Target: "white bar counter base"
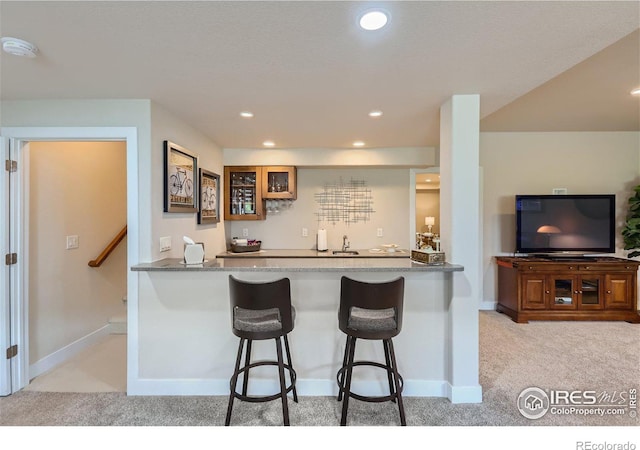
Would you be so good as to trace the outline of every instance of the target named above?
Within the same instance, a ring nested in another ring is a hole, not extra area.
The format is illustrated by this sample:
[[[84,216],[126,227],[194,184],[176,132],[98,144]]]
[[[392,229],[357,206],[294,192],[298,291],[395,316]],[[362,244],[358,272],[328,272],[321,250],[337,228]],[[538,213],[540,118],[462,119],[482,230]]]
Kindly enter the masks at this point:
[[[456,320],[451,300],[454,277],[465,269],[456,264],[428,265],[415,262],[406,257],[370,257],[364,250],[362,257],[339,257],[320,255],[265,257],[218,257],[194,266],[183,264],[181,259],[173,258],[133,266],[131,270],[138,273],[139,301],[137,307],[137,332],[128,337],[137,341],[138,365],[129,376],[128,395],[228,395],[230,377],[233,370],[239,337],[232,334],[228,284],[229,275],[248,281],[270,281],[285,277],[291,280],[292,302],[296,309],[295,327],[289,337],[294,367],[297,373],[297,389],[300,396],[337,396],[336,374],[341,364],[346,336],[338,329],[338,308],[341,275],[373,283],[405,276],[405,299],[402,331],[394,340],[399,369],[404,379],[404,396],[445,397],[455,403],[478,403],[482,401],[481,385],[467,386],[457,385],[448,372],[452,360],[471,346],[479,347],[478,335],[466,342],[451,342],[449,329]],[[354,373],[354,391],[364,395],[381,395],[388,387],[386,372],[375,368],[359,367]],[[252,369],[248,391],[255,393],[273,393],[279,391],[277,372],[268,366]],[[385,361],[381,342],[358,340],[356,359]],[[275,358],[275,343],[270,340],[254,342],[252,360]],[[477,362],[468,367],[477,368]]]

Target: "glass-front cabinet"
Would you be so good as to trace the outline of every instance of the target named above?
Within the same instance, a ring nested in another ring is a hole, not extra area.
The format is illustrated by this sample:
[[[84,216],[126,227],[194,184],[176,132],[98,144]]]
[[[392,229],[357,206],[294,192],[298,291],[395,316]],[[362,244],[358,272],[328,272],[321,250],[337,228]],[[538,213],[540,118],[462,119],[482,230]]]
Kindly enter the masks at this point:
[[[596,275],[592,276],[565,276],[554,276],[550,277],[552,291],[551,304],[552,309],[567,309],[571,310],[578,309],[582,310],[591,309],[602,309],[603,305],[603,297],[601,291],[602,277]]]
[[[257,166],[226,166],[225,171],[224,184],[225,182],[224,196],[225,204],[224,208],[225,216],[225,220],[262,220],[266,218],[263,211],[262,188],[262,168]]]
[[[262,169],[262,196],[266,199],[296,199],[297,194],[296,185],[296,167],[290,166],[264,166]]]

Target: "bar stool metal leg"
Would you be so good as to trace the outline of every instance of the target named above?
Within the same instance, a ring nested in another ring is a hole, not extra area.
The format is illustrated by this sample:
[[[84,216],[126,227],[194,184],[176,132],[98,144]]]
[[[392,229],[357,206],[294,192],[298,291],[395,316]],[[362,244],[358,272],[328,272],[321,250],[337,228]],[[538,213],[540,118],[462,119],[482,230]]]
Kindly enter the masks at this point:
[[[383,345],[385,356],[386,367],[389,387],[390,395],[394,396],[395,391],[394,386],[392,368],[389,353],[389,346],[387,340],[383,340]],[[392,398],[391,402],[395,403],[397,399]]]
[[[388,341],[389,351],[391,359],[395,383],[395,387],[397,402],[399,410],[401,426],[406,426],[406,420],[400,385],[399,376],[397,368],[395,354],[392,340],[390,338]]]
[[[348,335],[347,341],[347,345],[349,348],[349,352],[348,359],[346,363],[346,379],[344,385],[344,396],[343,403],[342,407],[341,426],[346,426],[347,413],[348,409],[348,401],[349,403],[351,384],[353,367],[355,350],[356,338]]]
[[[282,346],[280,338],[275,338],[276,343],[277,357],[278,364],[280,385],[282,402],[282,406],[284,422],[284,426],[289,426],[289,416],[287,399],[286,384],[285,376],[284,371],[284,366],[282,350]]]
[[[244,373],[243,384],[242,394],[246,396],[247,395],[249,378],[249,371],[252,346],[252,340],[248,338],[245,356],[245,367],[247,368]]]
[[[238,372],[240,367],[240,363],[242,355],[245,339],[241,338],[239,344],[234,373],[231,380],[230,385],[230,393],[227,412],[225,422],[225,426],[229,426],[232,412],[233,404],[235,396],[234,395],[236,388],[237,384]]]
[[[345,376],[344,371],[338,373],[338,380],[339,390],[337,400],[341,401],[343,397]],[[349,351],[350,340],[350,336],[347,337],[345,344],[343,360],[342,364],[342,368],[345,368],[347,364]]]
[[[289,344],[288,340],[287,335],[284,335],[284,339],[286,354],[289,366],[292,370],[293,369],[293,365],[290,350]],[[298,403],[297,391],[295,385],[291,379],[291,381],[293,386],[293,390],[292,388],[294,402]]]

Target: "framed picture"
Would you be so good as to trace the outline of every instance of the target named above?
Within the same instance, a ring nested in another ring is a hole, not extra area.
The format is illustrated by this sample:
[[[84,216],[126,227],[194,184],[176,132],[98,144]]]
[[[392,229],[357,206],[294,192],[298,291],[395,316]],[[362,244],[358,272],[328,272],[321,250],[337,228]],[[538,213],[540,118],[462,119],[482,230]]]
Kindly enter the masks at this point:
[[[220,187],[220,177],[219,175],[204,169],[199,169],[199,202],[200,206],[198,214],[198,224],[217,223],[220,221],[219,205]]]
[[[198,157],[186,149],[169,141],[164,141],[165,158],[164,179],[164,212],[179,213],[192,213],[198,211],[197,194],[196,186],[198,170]]]

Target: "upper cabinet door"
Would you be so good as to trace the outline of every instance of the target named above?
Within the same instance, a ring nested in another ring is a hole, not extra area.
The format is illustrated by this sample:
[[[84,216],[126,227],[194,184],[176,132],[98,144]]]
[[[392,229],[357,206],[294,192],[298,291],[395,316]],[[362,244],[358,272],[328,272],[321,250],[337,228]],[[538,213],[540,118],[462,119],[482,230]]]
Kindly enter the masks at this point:
[[[265,199],[290,199],[295,200],[297,196],[296,179],[296,167],[292,166],[262,166],[262,197]]]
[[[264,220],[265,216],[263,210],[262,191],[262,172],[261,167],[255,166],[226,166],[224,180],[225,220]]]

